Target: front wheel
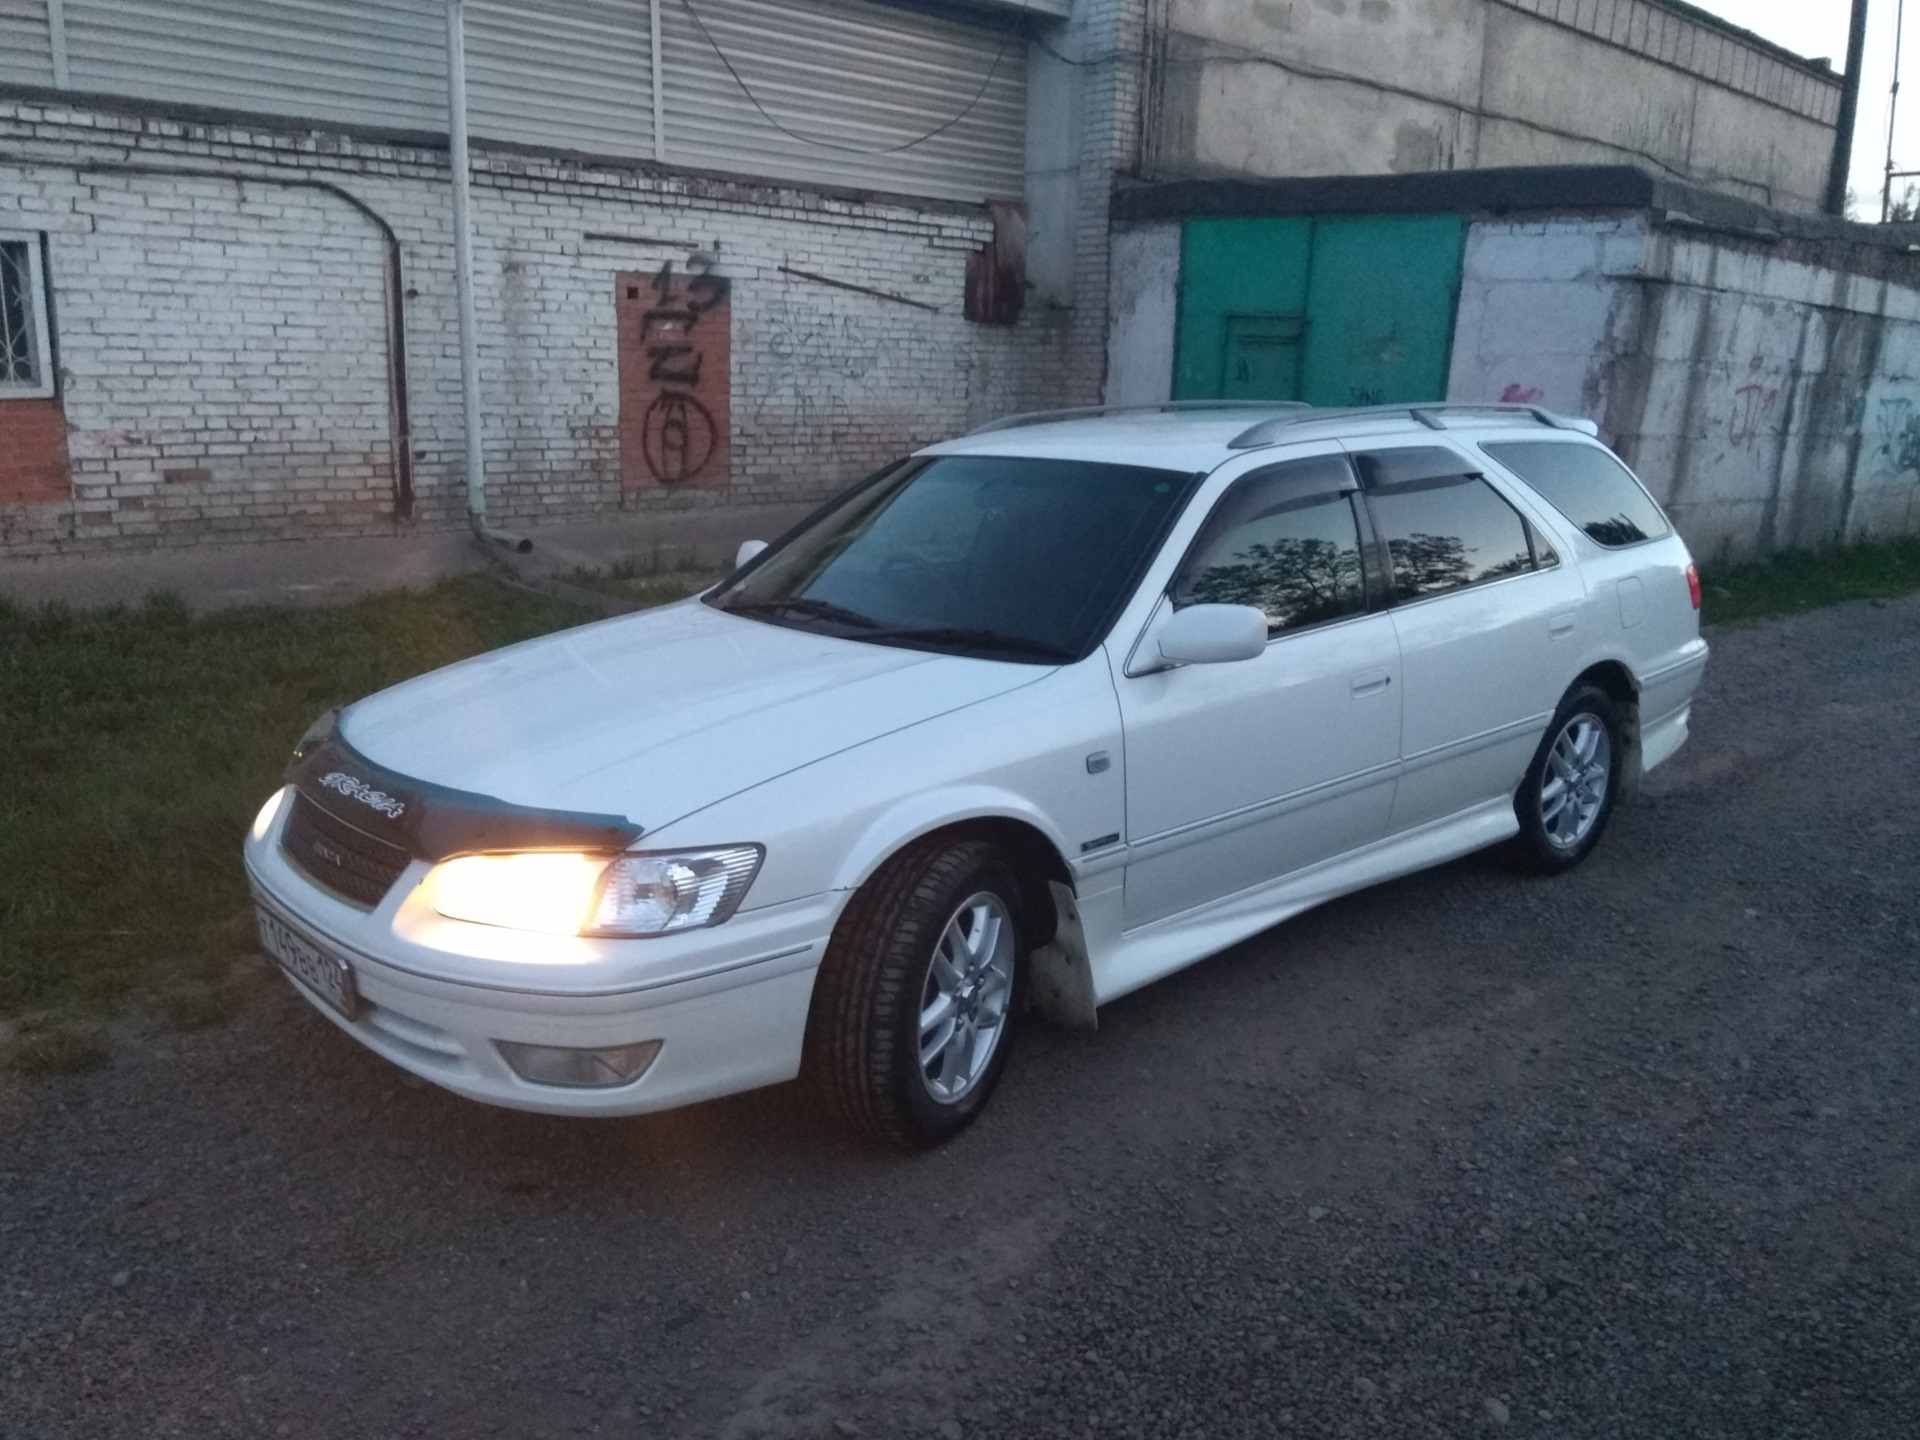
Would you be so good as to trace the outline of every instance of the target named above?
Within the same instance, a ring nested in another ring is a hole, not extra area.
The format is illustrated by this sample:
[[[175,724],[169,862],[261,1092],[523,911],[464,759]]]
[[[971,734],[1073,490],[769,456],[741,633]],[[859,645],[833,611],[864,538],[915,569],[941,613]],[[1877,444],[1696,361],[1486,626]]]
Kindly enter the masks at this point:
[[[815,984],[805,1043],[803,1077],[818,1100],[852,1128],[905,1149],[936,1145],[968,1125],[983,1109],[1004,1067],[1018,1017],[1026,951],[1020,885],[1006,855],[986,841],[934,839],[897,855],[856,894],[835,930]]]
[[[1617,797],[1626,748],[1617,705],[1607,693],[1589,684],[1573,688],[1559,706],[1515,798],[1521,854],[1534,870],[1556,874],[1580,862],[1592,851],[1604,830]]]

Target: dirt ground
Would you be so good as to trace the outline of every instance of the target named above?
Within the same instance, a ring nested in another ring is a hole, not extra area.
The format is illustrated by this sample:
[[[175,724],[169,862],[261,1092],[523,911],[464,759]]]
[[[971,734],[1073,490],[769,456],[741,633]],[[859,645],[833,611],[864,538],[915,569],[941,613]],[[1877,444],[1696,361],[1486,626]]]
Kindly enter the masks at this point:
[[[134,1437],[983,1436],[1916,1436],[1920,1425],[1920,597],[1719,633],[1692,741],[1573,876],[1540,882],[1486,854],[1331,905],[1108,1008],[1096,1035],[1030,1029],[985,1122],[944,1150],[916,1159],[873,1153],[820,1129],[789,1086],[653,1118],[575,1123],[488,1110],[409,1081],[312,1014],[263,969],[239,1021],[191,1036],[130,1027],[108,1071],[0,1090],[0,1438]]]

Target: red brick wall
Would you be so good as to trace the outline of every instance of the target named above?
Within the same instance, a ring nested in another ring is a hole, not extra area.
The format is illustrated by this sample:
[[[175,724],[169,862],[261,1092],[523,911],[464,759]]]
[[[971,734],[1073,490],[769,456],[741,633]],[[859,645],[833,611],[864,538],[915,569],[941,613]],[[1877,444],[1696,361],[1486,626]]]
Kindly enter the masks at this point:
[[[615,275],[618,333],[620,454],[623,489],[716,487],[727,483],[730,454],[730,302],[728,281],[706,269],[678,274],[671,262],[652,275],[629,271]]]
[[[0,503],[63,501],[70,498],[66,421],[62,407],[56,398],[38,399],[0,399]]]

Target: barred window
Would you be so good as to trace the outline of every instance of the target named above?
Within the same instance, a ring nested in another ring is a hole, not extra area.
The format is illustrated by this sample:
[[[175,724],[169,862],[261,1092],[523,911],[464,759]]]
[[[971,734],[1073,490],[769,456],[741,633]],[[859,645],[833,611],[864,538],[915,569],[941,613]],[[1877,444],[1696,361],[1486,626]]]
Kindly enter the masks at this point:
[[[52,395],[53,381],[44,287],[38,237],[0,232],[0,399]]]

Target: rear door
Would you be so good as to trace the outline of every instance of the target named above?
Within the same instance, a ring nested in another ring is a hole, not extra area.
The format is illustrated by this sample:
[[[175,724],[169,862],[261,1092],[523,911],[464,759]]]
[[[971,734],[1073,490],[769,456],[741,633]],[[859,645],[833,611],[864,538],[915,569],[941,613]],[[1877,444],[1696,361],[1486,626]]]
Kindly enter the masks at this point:
[[[1446,445],[1416,442],[1353,448],[1368,511],[1391,573],[1393,616],[1403,671],[1401,769],[1389,828],[1397,834],[1513,793],[1571,675],[1587,619],[1583,581],[1508,495],[1485,478],[1483,465]]]
[[[1389,820],[1400,736],[1398,644],[1358,499],[1358,483],[1344,455],[1332,446],[1326,452],[1264,466],[1226,489],[1189,549],[1140,644],[1116,677],[1125,731],[1128,857],[1123,924],[1132,929],[1252,887],[1380,838]],[[1252,604],[1267,612],[1270,638],[1262,656],[1240,662],[1169,666],[1158,660],[1154,632],[1172,611],[1197,603]]]

